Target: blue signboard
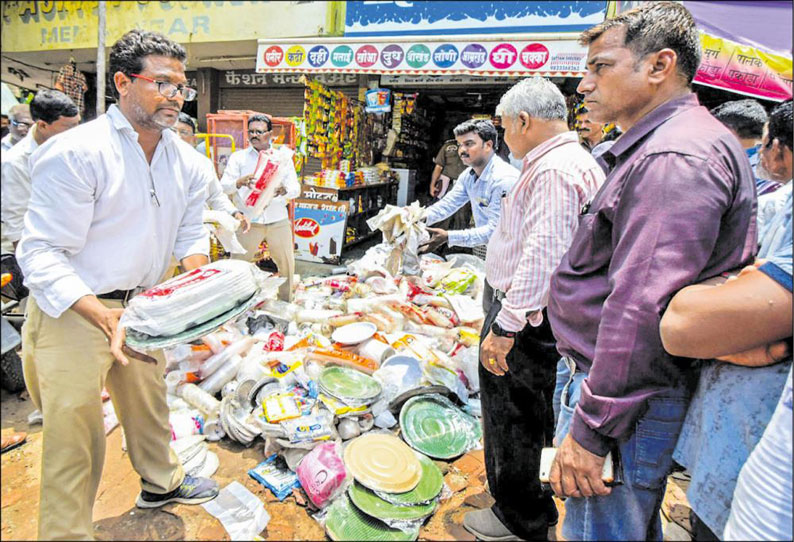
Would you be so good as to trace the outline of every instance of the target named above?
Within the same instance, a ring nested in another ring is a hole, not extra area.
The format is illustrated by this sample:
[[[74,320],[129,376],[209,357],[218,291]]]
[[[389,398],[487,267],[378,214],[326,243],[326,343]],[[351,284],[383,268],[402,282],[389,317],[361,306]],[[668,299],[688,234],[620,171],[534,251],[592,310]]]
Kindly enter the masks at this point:
[[[506,1],[484,2],[436,1],[347,1],[346,7],[345,36],[439,35],[453,35],[505,33],[554,32],[580,32],[603,21],[606,15],[607,1],[601,0],[566,1]]]

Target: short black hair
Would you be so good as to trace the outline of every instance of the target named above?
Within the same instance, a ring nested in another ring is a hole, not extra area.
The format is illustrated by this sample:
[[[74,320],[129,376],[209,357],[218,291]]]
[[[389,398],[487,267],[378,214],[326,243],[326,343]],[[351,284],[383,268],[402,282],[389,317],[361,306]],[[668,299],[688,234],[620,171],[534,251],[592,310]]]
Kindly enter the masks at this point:
[[[153,55],[164,56],[176,59],[184,63],[187,57],[185,49],[179,44],[169,39],[160,33],[138,29],[133,29],[124,34],[111,48],[109,58],[109,78],[114,97],[118,100],[119,94],[112,81],[116,72],[123,72],[128,78],[134,73],[140,73],[143,69],[144,58]]]
[[[30,111],[33,121],[41,120],[48,124],[53,123],[61,117],[74,117],[79,113],[77,108],[72,99],[64,93],[57,90],[43,90],[38,92],[30,103]]]
[[[619,14],[583,32],[579,40],[580,44],[587,46],[598,39],[607,30],[617,27],[625,27],[626,31],[624,45],[633,52],[635,59],[639,60],[650,54],[666,48],[672,49],[677,55],[677,69],[690,86],[700,64],[702,52],[699,33],[693,17],[685,7],[676,2],[663,1],[661,2],[644,2],[638,7]]]
[[[711,114],[726,126],[738,134],[740,138],[747,139],[753,138],[758,139],[762,138],[763,128],[768,119],[767,113],[762,105],[755,100],[751,99],[744,99],[724,103],[712,109]]]
[[[490,120],[478,120],[471,119],[459,124],[454,128],[453,132],[456,137],[473,132],[477,134],[484,142],[491,141],[495,149],[497,145],[498,134],[495,127]]]
[[[188,114],[184,112],[180,112],[178,116],[178,122],[189,125],[195,134],[196,128],[195,124],[193,120]]]
[[[793,145],[792,124],[793,120],[792,109],[792,100],[790,99],[777,105],[772,111],[769,116],[768,127],[768,146],[770,146],[775,139],[779,140],[781,144],[789,148],[790,151],[794,149]]]
[[[268,131],[272,131],[272,123],[271,119],[267,116],[263,114],[256,114],[248,118],[247,126],[249,126],[255,122],[264,122],[267,126]]]

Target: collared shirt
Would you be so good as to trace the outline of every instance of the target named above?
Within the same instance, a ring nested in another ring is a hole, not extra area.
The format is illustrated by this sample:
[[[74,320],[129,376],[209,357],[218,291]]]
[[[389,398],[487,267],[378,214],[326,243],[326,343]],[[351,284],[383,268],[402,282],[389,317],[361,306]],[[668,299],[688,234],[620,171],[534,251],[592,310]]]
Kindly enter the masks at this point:
[[[487,244],[497,224],[500,213],[502,197],[510,192],[518,179],[519,171],[494,154],[478,178],[473,168],[468,168],[461,173],[452,189],[440,200],[427,209],[426,224],[431,225],[450,217],[468,202],[470,202],[476,227],[464,230],[449,231],[447,245],[471,247]]]
[[[571,433],[576,442],[592,452],[605,456],[614,439],[630,436],[649,398],[679,389],[685,384],[690,364],[678,361],[664,352],[659,332],[660,318],[673,294],[683,287],[751,263],[756,250],[755,185],[750,165],[737,139],[689,93],[658,106],[618,139],[614,146],[599,159],[607,163],[610,173],[581,220],[569,250],[552,276],[548,313],[560,353],[575,360],[578,369],[590,375],[582,384],[582,395],[573,415]]]
[[[0,146],[4,152],[9,150],[16,144],[12,140],[12,135],[13,134],[9,133],[0,140]]]
[[[715,533],[722,533],[728,519],[735,486],[740,470],[758,443],[774,412],[787,378],[790,374],[791,361],[760,367],[747,367],[714,360],[704,362],[698,387],[691,401],[673,458],[690,471],[692,477],[687,492],[688,500],[700,519]],[[761,235],[761,247],[758,257],[769,260],[758,269],[788,290],[792,291],[792,200],[790,192],[785,205]],[[791,458],[789,455],[788,476],[790,481]]]
[[[442,167],[441,174],[453,179],[457,179],[463,171],[468,168],[462,162],[458,152],[458,144],[455,139],[451,139],[444,142],[434,160],[435,164]]]
[[[582,208],[601,186],[605,176],[599,165],[579,143],[577,133],[570,131],[551,138],[535,148],[525,156],[520,179],[502,203],[501,214],[498,224],[490,240],[486,257],[486,277],[491,286],[506,293],[496,321],[503,329],[517,332],[524,328],[529,313],[533,313],[530,322],[537,327],[542,323],[542,309],[546,306],[551,275],[569,246],[578,225],[578,217]]]
[[[0,216],[2,217],[3,241],[11,243],[19,241],[24,225],[24,215],[27,210],[31,189],[29,158],[32,152],[39,146],[34,137],[35,129],[35,124],[20,142],[2,154],[2,174],[0,202]]]
[[[245,175],[254,173],[260,152],[252,146],[248,147],[237,151],[230,156],[228,162],[221,179],[221,184],[226,194],[233,194],[233,201],[238,209],[243,209],[247,198],[252,190],[246,186],[236,189],[236,180]],[[274,197],[259,217],[255,218],[252,222],[260,224],[269,224],[288,219],[287,202],[300,194],[300,187],[294,167],[291,163],[288,170],[282,179],[283,187],[287,190],[285,195]]]
[[[784,207],[792,192],[792,181],[790,180],[772,193],[763,194],[758,197],[758,212],[757,216],[759,239],[760,240],[766,227],[771,221]]]
[[[188,145],[177,144],[179,138],[169,130],[164,130],[149,165],[138,141],[138,135],[117,106],[112,105],[106,114],[49,140],[31,155],[32,192],[21,241],[17,248],[17,258],[25,277],[25,283],[41,309],[50,316],[57,318],[83,296],[156,285],[167,270],[172,255],[180,260],[190,255],[209,253],[209,236],[202,223],[202,210],[206,199],[208,175]],[[153,184],[156,197],[151,194]]]
[[[777,181],[762,179],[757,176],[757,168],[760,162],[760,145],[756,145],[756,146],[745,149],[749,161],[751,165],[756,182],[756,188],[757,196],[760,196],[773,193],[779,189],[782,185]]]

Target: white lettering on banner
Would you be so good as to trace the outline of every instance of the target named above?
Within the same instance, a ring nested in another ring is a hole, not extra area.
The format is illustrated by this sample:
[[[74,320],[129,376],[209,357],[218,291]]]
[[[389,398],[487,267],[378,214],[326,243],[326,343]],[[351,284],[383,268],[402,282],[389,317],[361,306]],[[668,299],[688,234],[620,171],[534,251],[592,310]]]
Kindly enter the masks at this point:
[[[281,61],[282,54],[280,51],[276,50],[274,51],[270,51],[266,53],[266,59],[268,63],[273,64],[277,63]]]
[[[514,52],[506,49],[500,49],[500,50],[493,52],[493,58],[496,62],[501,64],[504,63],[512,63],[514,60]]]
[[[430,59],[430,55],[431,54],[413,50],[408,52],[406,57],[409,62],[428,62]]]
[[[236,85],[240,84],[240,76],[233,71],[227,71],[226,74],[226,82],[233,85]]]
[[[364,63],[374,63],[377,59],[377,52],[364,51],[356,54],[356,59],[359,64]]]
[[[333,61],[337,63],[349,63],[352,59],[352,51],[335,51],[332,55]]]
[[[436,52],[433,57],[435,62],[451,62],[457,59],[457,55],[456,51],[449,49],[451,50],[447,50]]]
[[[462,54],[462,61],[466,63],[478,63],[476,64],[484,63],[486,58],[486,51],[467,51]]]
[[[521,54],[522,62],[525,64],[544,64],[547,59],[547,52],[543,51],[533,51],[531,52],[522,52]]]
[[[302,198],[332,201],[334,202],[338,201],[338,194],[334,193],[318,192],[312,187],[307,190],[303,191],[301,196]]]
[[[400,51],[384,51],[383,56],[385,61],[390,64],[393,62],[400,61],[402,54]]]
[[[309,54],[310,62],[313,64],[320,64],[324,63],[327,59],[328,53],[326,49],[321,49],[317,51],[311,51]]]

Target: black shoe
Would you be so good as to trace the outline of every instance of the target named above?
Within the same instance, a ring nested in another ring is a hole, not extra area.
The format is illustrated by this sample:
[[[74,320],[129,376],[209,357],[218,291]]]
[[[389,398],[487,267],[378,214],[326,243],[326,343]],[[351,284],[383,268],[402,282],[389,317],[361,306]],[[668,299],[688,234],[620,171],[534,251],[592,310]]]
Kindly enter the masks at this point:
[[[200,504],[212,500],[218,495],[219,491],[218,484],[214,481],[208,478],[192,477],[186,475],[181,485],[176,489],[166,494],[157,494],[142,490],[137,499],[136,504],[137,508],[156,508],[172,502],[183,504]]]

